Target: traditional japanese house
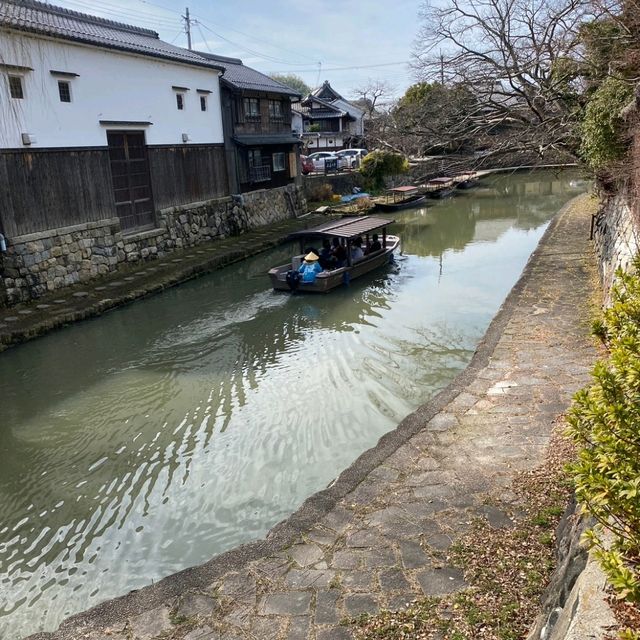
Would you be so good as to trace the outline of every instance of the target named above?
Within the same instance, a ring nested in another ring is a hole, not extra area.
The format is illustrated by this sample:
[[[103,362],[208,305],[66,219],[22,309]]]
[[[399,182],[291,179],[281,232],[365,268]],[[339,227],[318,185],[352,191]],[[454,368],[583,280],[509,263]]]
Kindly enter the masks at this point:
[[[312,92],[299,103],[293,105],[294,112],[292,125],[294,130],[302,136],[305,149],[309,153],[319,151],[335,151],[348,147],[362,146],[364,110],[346,100],[330,86],[329,82],[325,81],[322,86]]]
[[[225,71],[221,81],[222,90],[223,120],[231,188],[232,192],[244,192],[264,188],[278,187],[294,182],[299,174],[299,155],[300,139],[291,131],[292,103],[299,101],[301,97],[296,91],[245,65],[238,59],[201,53],[206,59],[224,66]]]
[[[272,194],[281,203],[253,216],[252,209],[238,222],[237,205],[230,197],[234,192],[290,183],[296,176],[295,141],[290,129],[290,100],[297,95],[233,59],[224,87],[236,100],[236,128],[233,142],[246,165],[228,172],[221,105],[221,78],[226,69],[225,63],[162,41],[156,32],[32,0],[1,0],[0,5],[0,304],[27,301],[50,291],[115,270],[120,264],[152,259],[174,249],[237,232],[239,223],[249,227],[256,221],[295,216],[295,190]],[[239,203],[242,207],[258,206],[256,197]]]

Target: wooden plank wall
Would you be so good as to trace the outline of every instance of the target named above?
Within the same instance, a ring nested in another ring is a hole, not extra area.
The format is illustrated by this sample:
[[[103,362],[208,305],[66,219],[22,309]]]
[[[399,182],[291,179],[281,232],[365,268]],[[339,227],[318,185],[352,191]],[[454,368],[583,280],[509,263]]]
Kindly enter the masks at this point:
[[[156,210],[229,195],[229,189],[224,145],[214,145],[148,146],[148,153],[154,202]]]
[[[28,151],[16,150],[0,152],[0,229],[8,237],[109,218],[115,216],[115,209],[108,154],[107,149],[39,150]]]

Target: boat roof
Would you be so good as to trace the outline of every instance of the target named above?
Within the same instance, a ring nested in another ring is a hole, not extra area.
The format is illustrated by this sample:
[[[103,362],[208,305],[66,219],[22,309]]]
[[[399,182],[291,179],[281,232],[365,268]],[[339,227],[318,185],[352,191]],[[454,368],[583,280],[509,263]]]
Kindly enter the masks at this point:
[[[333,237],[350,238],[356,237],[386,226],[394,222],[392,219],[374,216],[352,216],[328,222],[318,226],[292,233],[289,238],[297,238],[312,235],[317,235]]]
[[[407,193],[415,191],[419,188],[415,186],[399,186],[401,187],[397,187],[389,189],[388,190],[389,192],[398,193]]]
[[[438,177],[428,180],[428,184],[447,184],[451,182],[452,182],[452,178],[443,176],[444,177]]]

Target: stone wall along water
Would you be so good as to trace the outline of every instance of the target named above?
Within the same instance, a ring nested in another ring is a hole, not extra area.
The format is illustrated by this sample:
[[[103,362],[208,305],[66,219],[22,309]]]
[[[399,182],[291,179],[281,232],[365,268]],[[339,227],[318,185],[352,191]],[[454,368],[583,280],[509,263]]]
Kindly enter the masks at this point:
[[[636,205],[632,204],[633,200],[625,191],[606,201],[594,219],[593,224],[593,237],[604,298],[604,303],[608,304],[616,270],[620,268],[627,270],[630,266],[634,257],[638,252],[640,245],[640,217]]]
[[[83,283],[116,270],[126,265],[159,258],[175,250],[242,233],[281,220],[298,216],[306,211],[306,202],[301,187],[293,185],[169,208],[158,211],[156,228],[132,234],[123,235],[118,218],[86,223],[7,239],[7,251],[0,254],[0,304],[11,305],[36,299],[47,293],[78,283]]]

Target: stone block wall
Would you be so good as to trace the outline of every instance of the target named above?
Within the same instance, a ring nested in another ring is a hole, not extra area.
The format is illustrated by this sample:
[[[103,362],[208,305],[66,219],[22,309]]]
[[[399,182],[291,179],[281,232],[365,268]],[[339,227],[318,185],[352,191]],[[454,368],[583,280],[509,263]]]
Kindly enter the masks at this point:
[[[593,237],[594,245],[598,259],[598,266],[605,299],[603,303],[608,304],[611,287],[614,281],[615,273],[619,267],[626,271],[630,266],[633,258],[637,253],[640,247],[640,216],[636,207],[630,203],[630,198],[626,192],[623,192],[607,200],[593,221]]]
[[[264,190],[160,210],[157,214],[157,228],[132,234],[122,234],[119,218],[114,218],[31,234],[7,239],[7,251],[0,254],[0,305],[11,305],[36,299],[49,292],[75,284],[86,282],[128,265],[159,258],[175,250],[242,233],[281,220],[298,216],[306,211],[306,202],[301,188],[293,184],[276,189]]]

